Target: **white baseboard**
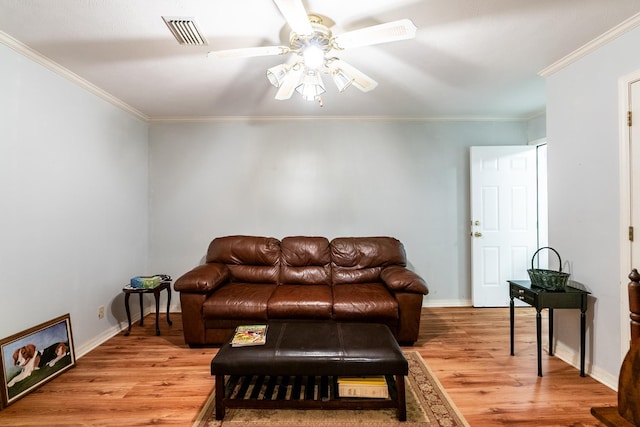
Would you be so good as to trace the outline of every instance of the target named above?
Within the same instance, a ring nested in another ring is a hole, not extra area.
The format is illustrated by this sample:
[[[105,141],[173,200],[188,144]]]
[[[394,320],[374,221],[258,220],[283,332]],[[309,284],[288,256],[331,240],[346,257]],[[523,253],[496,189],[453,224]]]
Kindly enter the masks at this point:
[[[89,341],[78,347],[75,350],[76,359],[80,358],[99,346],[111,338],[117,335],[124,330],[128,328],[128,324],[127,321],[122,321],[112,326],[100,334],[94,337]],[[155,307],[147,306],[144,310],[144,314],[145,316],[151,313],[155,313]],[[132,315],[132,326],[136,323],[140,321],[141,318],[140,313],[136,315]]]
[[[462,300],[458,299],[452,300],[434,300],[424,299],[423,302],[422,307],[472,307],[472,303],[471,300]]]
[[[85,343],[81,346],[75,349],[76,357],[77,360],[82,357],[100,345],[116,335],[122,331],[121,325],[115,325],[105,331],[101,334],[92,338],[91,340]]]
[[[589,365],[588,361],[585,361],[585,374],[591,377],[597,381],[617,392],[618,388],[618,377],[612,375],[593,365]],[[576,351],[560,342],[556,342],[555,346],[554,357],[557,357],[572,366],[579,370],[580,362],[580,356],[579,351]],[[548,345],[544,347],[548,352]]]

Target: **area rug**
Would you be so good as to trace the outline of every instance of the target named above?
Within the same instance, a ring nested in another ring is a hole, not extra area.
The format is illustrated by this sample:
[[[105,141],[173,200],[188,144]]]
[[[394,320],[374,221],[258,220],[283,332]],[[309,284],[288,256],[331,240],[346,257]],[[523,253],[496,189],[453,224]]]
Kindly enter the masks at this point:
[[[417,351],[406,351],[405,355],[409,366],[409,374],[406,383],[407,422],[398,421],[395,409],[363,410],[298,410],[280,409],[276,410],[227,408],[224,420],[220,421],[215,420],[215,395],[211,394],[194,422],[193,427],[231,427],[235,426],[266,427],[344,427],[348,426],[387,427],[446,427],[469,426],[437,379]]]

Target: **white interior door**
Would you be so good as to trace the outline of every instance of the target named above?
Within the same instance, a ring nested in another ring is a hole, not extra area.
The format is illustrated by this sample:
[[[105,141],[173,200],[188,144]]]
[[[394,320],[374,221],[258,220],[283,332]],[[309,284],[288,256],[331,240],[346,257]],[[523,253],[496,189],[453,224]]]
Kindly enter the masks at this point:
[[[471,147],[470,155],[471,165],[471,197],[472,297],[474,307],[492,307],[507,306],[509,302],[507,280],[528,279],[527,270],[530,266],[531,258],[537,248],[537,163],[535,146],[487,146],[483,147]],[[547,254],[541,254],[541,262],[547,259]]]

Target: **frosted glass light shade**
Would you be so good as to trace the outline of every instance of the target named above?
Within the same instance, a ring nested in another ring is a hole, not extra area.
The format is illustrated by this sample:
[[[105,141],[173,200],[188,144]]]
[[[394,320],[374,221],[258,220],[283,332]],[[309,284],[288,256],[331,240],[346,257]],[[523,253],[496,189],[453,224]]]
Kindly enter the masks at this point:
[[[343,92],[346,88],[350,86],[354,80],[354,78],[346,74],[343,70],[339,69],[332,70],[332,78],[339,92]]]
[[[291,68],[285,64],[281,64],[276,66],[269,68],[266,73],[268,79],[271,84],[276,87],[280,87],[286,75]]]
[[[320,75],[320,74],[314,71],[308,71],[304,77],[301,84],[296,87],[296,91],[300,93],[305,100],[314,101],[321,95],[326,91]]]

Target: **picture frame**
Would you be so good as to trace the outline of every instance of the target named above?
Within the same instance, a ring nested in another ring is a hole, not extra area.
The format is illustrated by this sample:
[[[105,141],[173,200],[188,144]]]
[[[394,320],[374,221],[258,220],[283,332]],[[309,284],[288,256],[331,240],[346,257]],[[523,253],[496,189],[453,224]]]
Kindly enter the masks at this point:
[[[0,340],[0,411],[44,384],[76,365],[75,351],[73,343],[70,315],[68,313],[56,318]]]

